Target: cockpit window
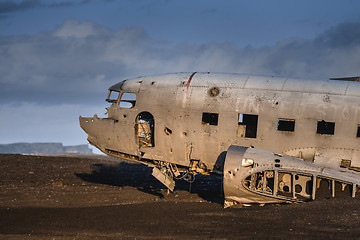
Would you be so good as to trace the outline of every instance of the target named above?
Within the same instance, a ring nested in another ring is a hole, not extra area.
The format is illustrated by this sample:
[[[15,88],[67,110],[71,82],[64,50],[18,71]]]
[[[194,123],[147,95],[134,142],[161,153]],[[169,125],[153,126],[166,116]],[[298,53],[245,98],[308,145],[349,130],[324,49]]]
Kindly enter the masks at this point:
[[[120,108],[127,108],[129,109],[134,107],[136,102],[136,94],[134,93],[124,92],[126,93],[122,93],[121,98],[119,104]]]
[[[116,91],[112,91],[110,90],[107,98],[106,101],[110,103],[116,103],[118,100],[119,94],[120,93]]]

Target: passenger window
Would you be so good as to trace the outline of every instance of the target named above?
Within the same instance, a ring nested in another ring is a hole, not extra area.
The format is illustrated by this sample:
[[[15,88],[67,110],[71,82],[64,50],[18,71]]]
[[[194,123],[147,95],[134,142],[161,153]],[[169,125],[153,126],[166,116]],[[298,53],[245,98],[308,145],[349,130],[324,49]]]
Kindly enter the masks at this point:
[[[259,115],[243,114],[239,114],[238,117],[238,128],[237,135],[240,137],[252,138],[256,138],[257,134],[258,116]]]
[[[216,113],[210,113],[204,112],[202,116],[202,125],[213,125],[217,126],[218,124],[218,114]]]
[[[323,134],[334,135],[335,126],[335,122],[327,122],[323,120],[322,121],[318,121],[317,126],[317,133],[319,134]]]
[[[124,92],[126,93],[122,93],[121,98],[119,104],[120,108],[127,108],[129,109],[134,107],[136,102],[136,94],[134,93]]]
[[[278,122],[278,129],[276,130],[281,131],[287,131],[294,132],[295,126],[295,120],[293,119],[279,119]]]

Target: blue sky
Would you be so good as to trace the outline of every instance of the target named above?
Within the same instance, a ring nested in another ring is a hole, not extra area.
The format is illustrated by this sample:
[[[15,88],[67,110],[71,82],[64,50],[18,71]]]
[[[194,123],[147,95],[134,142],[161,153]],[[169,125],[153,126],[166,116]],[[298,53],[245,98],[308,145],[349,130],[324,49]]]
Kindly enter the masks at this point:
[[[325,79],[332,77],[360,75],[360,1],[352,0],[337,1],[333,0],[302,1],[288,0],[209,0],[205,1],[145,0],[87,0],[71,1],[63,0],[53,1],[39,0],[17,1],[0,1],[0,143],[25,142],[62,142],[67,145],[87,143],[86,136],[78,126],[78,116],[105,113],[107,88],[123,79],[158,73],[188,71],[232,72],[300,78]]]

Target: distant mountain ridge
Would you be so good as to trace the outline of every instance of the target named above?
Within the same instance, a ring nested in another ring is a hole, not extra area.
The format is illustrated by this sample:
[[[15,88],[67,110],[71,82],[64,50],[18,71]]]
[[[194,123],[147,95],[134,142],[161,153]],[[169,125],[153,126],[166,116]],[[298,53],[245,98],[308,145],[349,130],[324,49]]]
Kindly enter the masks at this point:
[[[13,153],[22,154],[67,154],[71,153],[92,154],[92,149],[90,149],[86,144],[71,146],[65,146],[64,147],[62,143],[14,143],[10,144],[0,144],[0,153],[7,154]]]

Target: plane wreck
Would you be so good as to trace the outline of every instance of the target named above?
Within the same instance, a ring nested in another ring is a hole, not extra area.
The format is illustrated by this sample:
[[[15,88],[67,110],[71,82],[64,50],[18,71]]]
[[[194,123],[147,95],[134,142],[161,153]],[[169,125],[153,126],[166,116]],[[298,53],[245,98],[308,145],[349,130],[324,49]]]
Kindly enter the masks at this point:
[[[358,194],[360,182],[360,83],[357,78],[341,78],[326,80],[304,80],[231,74],[201,73],[179,73],[143,77],[122,81],[110,87],[107,100],[111,104],[107,109],[107,118],[91,117],[80,117],[80,126],[88,135],[88,141],[103,152],[109,155],[141,163],[153,167],[153,175],[172,191],[176,185],[174,179],[181,178],[192,180],[192,174],[219,174],[223,176],[224,206],[230,206],[237,203],[259,203],[298,202],[312,200],[322,196],[333,197],[344,194],[354,197]]]

